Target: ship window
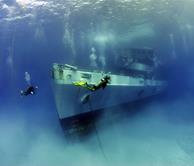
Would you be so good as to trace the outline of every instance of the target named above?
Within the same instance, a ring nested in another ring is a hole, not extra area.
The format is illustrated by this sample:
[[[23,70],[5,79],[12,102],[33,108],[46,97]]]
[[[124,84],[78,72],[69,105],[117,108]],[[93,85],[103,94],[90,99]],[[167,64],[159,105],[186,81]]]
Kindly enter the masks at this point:
[[[72,77],[71,73],[70,75],[69,73],[66,77],[67,79],[71,79]]]

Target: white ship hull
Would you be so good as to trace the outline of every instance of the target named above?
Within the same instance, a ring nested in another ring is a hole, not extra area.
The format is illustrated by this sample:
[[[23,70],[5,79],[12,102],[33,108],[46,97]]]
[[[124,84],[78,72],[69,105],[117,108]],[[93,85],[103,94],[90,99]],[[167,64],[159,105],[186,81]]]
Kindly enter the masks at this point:
[[[67,68],[59,66],[55,63],[53,72],[54,84],[54,91],[57,109],[58,115],[61,120],[67,118],[75,116],[93,111],[102,109],[133,101],[140,100],[144,98],[152,96],[158,94],[162,92],[166,86],[166,82],[158,80],[145,80],[141,78],[134,78],[134,77],[109,74],[111,78],[111,83],[104,89],[100,89],[93,92],[84,88],[75,86],[71,82],[83,80],[86,81],[90,84],[94,84],[99,81],[102,77],[102,73],[98,72],[88,72],[75,69]],[[84,103],[81,101],[88,95],[87,101]]]

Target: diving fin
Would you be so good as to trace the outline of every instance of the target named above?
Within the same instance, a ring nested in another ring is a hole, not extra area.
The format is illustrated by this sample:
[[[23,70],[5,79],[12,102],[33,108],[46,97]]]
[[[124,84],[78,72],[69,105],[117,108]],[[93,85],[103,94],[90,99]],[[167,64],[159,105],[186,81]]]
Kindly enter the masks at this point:
[[[82,104],[86,104],[90,99],[90,94],[86,94],[82,96],[80,100],[80,101]]]
[[[73,85],[78,86],[85,87],[86,84],[87,86],[87,82],[83,81],[76,81],[78,82],[73,82]]]
[[[87,82],[83,81],[76,81],[78,82],[73,82],[73,85],[85,88],[91,91],[95,91],[95,88],[94,90],[93,86],[87,84]]]

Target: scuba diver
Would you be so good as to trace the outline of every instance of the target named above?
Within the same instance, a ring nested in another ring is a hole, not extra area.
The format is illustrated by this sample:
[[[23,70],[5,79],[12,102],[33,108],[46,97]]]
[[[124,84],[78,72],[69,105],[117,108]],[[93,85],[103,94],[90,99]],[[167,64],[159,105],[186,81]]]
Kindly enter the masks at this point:
[[[109,84],[111,80],[111,77],[107,75],[103,77],[98,84],[94,85],[90,85],[85,81],[81,81],[73,82],[73,85],[77,86],[82,87],[93,92],[97,90],[102,88],[103,90],[107,85],[108,84]],[[90,97],[91,93],[87,93],[89,94],[85,94],[84,97],[83,95],[80,101],[82,104],[86,104],[90,99]]]
[[[103,77],[97,85],[92,85],[93,91],[95,91],[101,88],[104,89],[107,85],[108,84],[110,83],[111,79],[111,77],[107,75],[104,77]]]
[[[34,95],[36,90],[37,89],[39,88],[37,86],[33,87],[35,86],[30,86],[24,91],[25,90],[21,90],[21,95],[24,96],[31,95],[29,94]]]
[[[20,92],[21,96],[23,96],[34,95],[36,91],[37,88],[38,90],[38,87],[36,86],[34,87],[31,83],[31,78],[29,73],[27,72],[25,72],[25,79],[28,85],[28,88],[25,90],[21,90]]]
[[[107,75],[103,77],[97,85],[89,85],[86,81],[82,81],[74,82],[73,84],[76,86],[84,87],[85,88],[92,91],[95,91],[101,88],[104,89],[107,85],[108,84],[110,83],[111,79],[111,77]]]

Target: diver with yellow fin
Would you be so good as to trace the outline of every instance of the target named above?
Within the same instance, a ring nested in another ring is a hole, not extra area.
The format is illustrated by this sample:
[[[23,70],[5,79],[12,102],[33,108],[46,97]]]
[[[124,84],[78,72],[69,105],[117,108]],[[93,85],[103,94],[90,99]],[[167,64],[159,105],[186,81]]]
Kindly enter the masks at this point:
[[[107,85],[108,84],[109,84],[111,80],[111,77],[107,75],[103,77],[98,84],[94,85],[90,85],[85,81],[83,81],[73,82],[73,85],[82,87],[87,89],[91,91],[95,91],[102,88],[103,90]]]

